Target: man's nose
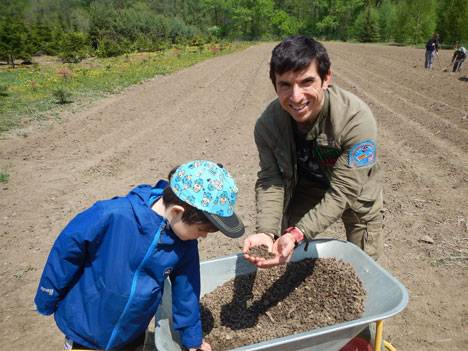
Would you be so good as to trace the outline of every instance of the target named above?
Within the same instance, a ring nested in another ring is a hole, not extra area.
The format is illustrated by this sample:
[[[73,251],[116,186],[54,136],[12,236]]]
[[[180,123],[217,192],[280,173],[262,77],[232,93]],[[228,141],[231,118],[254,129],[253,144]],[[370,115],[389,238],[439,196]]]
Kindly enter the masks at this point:
[[[293,102],[299,102],[303,99],[303,95],[302,90],[298,85],[293,85],[290,98]]]

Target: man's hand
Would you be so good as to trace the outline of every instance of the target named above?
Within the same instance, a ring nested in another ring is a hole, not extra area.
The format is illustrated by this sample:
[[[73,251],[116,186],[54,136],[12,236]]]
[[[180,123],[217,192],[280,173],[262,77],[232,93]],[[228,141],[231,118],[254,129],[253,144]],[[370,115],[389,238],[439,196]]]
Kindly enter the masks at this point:
[[[187,350],[192,351],[212,351],[210,344],[209,344],[203,340],[202,345],[197,348],[190,348]]]
[[[272,251],[275,255],[275,257],[267,260],[263,259],[257,262],[256,266],[260,268],[270,268],[279,265],[287,263],[291,258],[294,251],[295,245],[295,239],[291,233],[286,233],[274,242]]]
[[[244,244],[243,248],[244,258],[254,265],[258,266],[257,263],[266,260],[263,258],[250,256],[248,253],[251,247],[257,246],[264,245],[268,247],[268,251],[272,252],[273,246],[273,240],[271,236],[267,234],[263,233],[254,234],[250,235],[244,240]]]

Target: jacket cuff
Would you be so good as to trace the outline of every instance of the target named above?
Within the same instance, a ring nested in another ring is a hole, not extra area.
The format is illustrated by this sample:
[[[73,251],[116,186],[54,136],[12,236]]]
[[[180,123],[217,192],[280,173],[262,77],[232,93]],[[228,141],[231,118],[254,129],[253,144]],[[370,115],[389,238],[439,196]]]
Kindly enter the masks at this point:
[[[183,345],[187,348],[197,348],[201,346],[203,341],[202,336],[201,321],[199,320],[194,326],[188,327],[181,330],[180,331],[181,341]]]
[[[36,309],[39,314],[47,316],[50,315],[52,315],[55,311],[56,310],[55,305],[51,306],[52,305],[46,306],[39,306],[37,303],[36,305]]]

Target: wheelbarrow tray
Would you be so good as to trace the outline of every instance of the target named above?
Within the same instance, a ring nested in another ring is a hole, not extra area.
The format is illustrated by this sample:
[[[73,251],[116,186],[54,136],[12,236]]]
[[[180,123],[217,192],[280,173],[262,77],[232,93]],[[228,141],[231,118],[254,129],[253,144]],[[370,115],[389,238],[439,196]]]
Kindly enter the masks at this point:
[[[404,309],[408,302],[408,293],[405,287],[395,278],[354,244],[345,241],[324,239],[310,242],[306,250],[304,244],[297,247],[291,261],[298,261],[308,258],[322,258],[333,257],[349,263],[354,267],[367,292],[365,303],[365,311],[359,319],[319,328],[233,349],[232,351],[252,351],[267,350],[272,351],[311,350],[315,351],[328,350],[338,350],[373,322],[394,316]],[[254,272],[257,268],[244,259],[242,254],[238,254],[201,262],[201,295],[211,292],[219,286],[237,276]],[[163,300],[156,317],[155,343],[158,351],[180,351],[178,333],[171,330],[171,303],[170,284],[167,279]]]

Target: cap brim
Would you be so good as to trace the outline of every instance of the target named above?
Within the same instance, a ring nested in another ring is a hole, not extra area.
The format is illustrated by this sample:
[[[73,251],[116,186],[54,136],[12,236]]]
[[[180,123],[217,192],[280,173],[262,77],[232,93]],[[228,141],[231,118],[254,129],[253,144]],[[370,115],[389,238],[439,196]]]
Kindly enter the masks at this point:
[[[230,217],[223,217],[203,211],[206,216],[222,233],[231,238],[238,238],[244,234],[245,229],[243,224],[234,212]]]

